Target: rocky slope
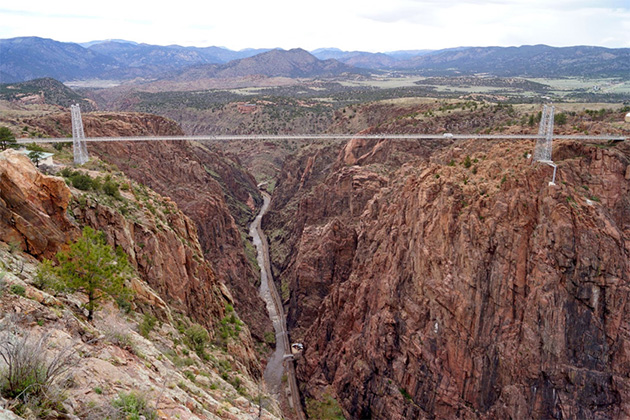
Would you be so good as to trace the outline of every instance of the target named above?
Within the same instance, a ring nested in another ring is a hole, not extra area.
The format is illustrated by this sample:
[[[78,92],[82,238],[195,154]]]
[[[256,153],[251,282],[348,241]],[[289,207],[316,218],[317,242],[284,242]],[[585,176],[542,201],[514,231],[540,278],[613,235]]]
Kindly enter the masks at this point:
[[[0,206],[4,215],[0,223],[0,323],[2,350],[6,350],[6,340],[14,340],[6,332],[16,330],[19,335],[27,331],[32,341],[44,336],[45,351],[52,357],[61,353],[70,366],[71,382],[54,382],[54,388],[67,394],[59,404],[42,411],[43,401],[18,404],[10,399],[2,405],[15,408],[27,418],[56,418],[58,412],[64,412],[72,418],[100,418],[114,415],[115,401],[127,392],[141,393],[160,418],[250,418],[259,411],[252,401],[262,391],[256,382],[262,371],[247,327],[235,321],[237,316],[230,307],[231,294],[217,278],[210,263],[204,260],[193,221],[181,213],[175,203],[112,171],[102,163],[100,172],[93,170],[87,173],[92,177],[108,175],[123,188],[119,197],[94,190],[85,191],[69,188],[61,178],[41,175],[27,158],[12,151],[0,153]],[[48,290],[39,290],[38,260],[64,248],[65,240],[78,236],[81,225],[103,230],[110,245],[120,245],[129,257],[136,276],[128,285],[135,291],[128,316],[110,302],[97,314],[94,323],[87,323],[83,313],[81,296],[64,293],[51,295]],[[194,322],[203,325],[216,345],[193,353],[190,332]],[[160,323],[143,331],[141,317],[136,311],[156,316]],[[221,332],[232,324],[240,326],[226,335]],[[265,396],[269,410],[278,412],[270,398]],[[264,410],[264,417],[276,418],[270,411]]]
[[[121,143],[89,144],[88,151],[115,165],[131,178],[172,199],[195,223],[204,255],[212,264],[219,281],[228,285],[235,299],[236,310],[242,314],[258,341],[263,341],[264,333],[272,330],[265,308],[256,288],[258,277],[254,251],[247,241],[246,227],[261,199],[254,178],[242,168],[237,157],[218,151],[212,151],[201,144],[185,142]],[[174,121],[148,114],[96,112],[84,114],[83,118],[86,135],[91,136],[160,135],[172,135],[183,134]],[[52,135],[61,135],[71,128],[68,114],[57,114],[29,120],[29,124]]]
[[[292,340],[304,342],[305,350],[297,370],[306,400],[336,397],[348,418],[624,418],[630,415],[627,349],[630,343],[627,331],[630,262],[630,148],[626,145],[591,145],[568,141],[555,143],[554,159],[558,165],[557,186],[548,186],[552,169],[527,159],[534,142],[464,142],[428,145],[407,155],[402,144],[353,141],[342,147],[334,146],[303,153],[285,165],[264,226],[271,241],[272,257],[288,305]],[[378,132],[402,124],[421,124],[422,112],[410,116],[408,111],[383,119]],[[446,111],[431,124],[467,124]],[[563,130],[574,130],[579,116]],[[510,124],[508,131],[524,130]]]

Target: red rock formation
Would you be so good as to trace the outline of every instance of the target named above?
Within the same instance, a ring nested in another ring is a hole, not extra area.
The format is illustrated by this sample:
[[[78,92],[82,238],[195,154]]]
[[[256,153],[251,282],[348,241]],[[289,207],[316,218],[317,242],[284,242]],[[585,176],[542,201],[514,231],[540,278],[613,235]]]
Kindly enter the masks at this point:
[[[225,304],[234,300],[226,287],[216,276],[210,263],[204,259],[194,222],[178,210],[175,203],[156,194],[152,195],[153,206],[163,203],[169,210],[162,214],[164,221],[147,209],[140,216],[126,217],[115,208],[77,191],[82,197],[71,202],[71,191],[61,178],[42,175],[25,156],[9,150],[0,154],[0,225],[0,240],[8,243],[17,242],[25,252],[39,258],[52,258],[58,250],[79,233],[79,226],[89,226],[104,232],[109,243],[123,248],[142,279],[171,307],[184,313],[213,332],[225,314]],[[250,373],[259,378],[262,372],[249,333],[245,328],[241,335],[242,346],[235,346],[232,352],[247,368]],[[147,305],[151,298],[150,293],[141,293],[139,303],[147,312],[155,311],[158,316],[164,308],[152,308]],[[74,218],[74,222],[70,222],[67,215],[68,206]]]
[[[630,147],[623,145],[606,149],[570,142],[557,142],[553,155],[559,166],[557,186],[548,187],[552,168],[533,164],[523,156],[534,146],[529,142],[468,142],[429,152],[427,157],[404,165],[379,186],[363,188],[376,180],[369,167],[332,166],[327,175],[318,176],[321,183],[299,195],[295,222],[289,231],[298,238],[285,254],[274,259],[282,281],[290,284],[289,321],[293,338],[304,341],[305,351],[297,370],[306,395],[317,397],[330,385],[349,418],[494,418],[626,418],[630,415],[629,336],[630,262],[630,185],[625,177],[630,158]],[[278,200],[266,224],[274,247],[291,235],[274,234],[293,205]],[[300,168],[289,165],[277,191],[281,199],[283,185],[296,185]],[[351,191],[365,191],[367,199],[355,201],[352,193],[339,194],[349,173],[356,184]],[[471,157],[471,167],[463,166],[466,154]]]
[[[210,261],[219,281],[228,285],[235,300],[235,308],[251,328],[252,333],[262,342],[265,331],[273,331],[263,301],[259,298],[256,285],[258,276],[245,254],[243,239],[235,218],[244,226],[253,213],[246,203],[260,203],[261,199],[252,176],[241,168],[237,158],[212,151],[197,143],[181,142],[124,143],[92,143],[88,145],[88,152],[97,154],[103,160],[116,165],[129,177],[148,186],[159,193],[171,197],[183,212],[195,222],[200,243],[206,258]],[[98,112],[83,114],[86,136],[107,136],[181,135],[182,131],[173,121],[150,114]],[[69,114],[57,114],[28,122],[53,135],[60,135],[70,129]]]
[[[42,175],[33,165],[28,157],[11,150],[6,150],[0,154],[0,238],[7,243],[16,243],[20,249],[40,258],[51,258],[63,244],[67,243],[79,231],[72,226],[67,217],[66,212],[71,195],[63,179]]]

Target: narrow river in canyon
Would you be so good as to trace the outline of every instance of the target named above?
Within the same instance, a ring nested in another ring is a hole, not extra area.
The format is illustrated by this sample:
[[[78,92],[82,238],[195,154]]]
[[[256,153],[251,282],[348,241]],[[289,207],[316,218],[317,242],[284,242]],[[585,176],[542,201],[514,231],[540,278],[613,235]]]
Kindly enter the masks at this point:
[[[292,354],[286,328],[286,324],[281,299],[274,284],[271,272],[268,244],[261,227],[262,218],[268,209],[270,202],[270,195],[262,191],[264,202],[259,213],[251,224],[249,233],[257,250],[257,259],[261,272],[260,296],[264,300],[275,331],[276,348],[273,354],[269,359],[264,374],[264,379],[271,393],[280,399],[286,385],[282,381],[283,374],[287,373],[287,382],[290,388],[288,398],[290,405],[295,409],[298,420],[305,418],[301,406],[293,362],[288,362],[286,371],[283,361],[284,355]]]

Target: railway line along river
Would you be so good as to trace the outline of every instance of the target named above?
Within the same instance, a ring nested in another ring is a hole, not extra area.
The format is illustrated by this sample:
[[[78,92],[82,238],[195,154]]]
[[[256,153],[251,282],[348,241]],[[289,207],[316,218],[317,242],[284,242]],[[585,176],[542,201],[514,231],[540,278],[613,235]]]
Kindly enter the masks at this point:
[[[285,392],[289,403],[294,410],[298,419],[305,419],[301,404],[292,360],[285,361],[285,355],[291,355],[291,351],[281,299],[274,284],[270,266],[268,243],[261,227],[262,218],[268,209],[270,202],[270,195],[262,191],[264,202],[259,213],[251,224],[249,233],[257,250],[257,259],[261,273],[261,282],[259,292],[265,303],[275,331],[276,348],[273,354],[269,359],[264,374],[264,379],[270,392],[279,397]],[[283,383],[282,378],[286,372],[287,378],[286,383]]]

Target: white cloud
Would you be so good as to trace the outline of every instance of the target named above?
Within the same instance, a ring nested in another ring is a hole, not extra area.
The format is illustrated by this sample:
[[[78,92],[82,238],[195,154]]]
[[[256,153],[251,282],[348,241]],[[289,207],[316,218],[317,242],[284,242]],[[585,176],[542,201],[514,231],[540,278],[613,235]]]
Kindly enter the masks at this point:
[[[223,2],[204,2],[181,0],[164,7],[156,6],[157,2],[110,0],[105,7],[98,3],[87,3],[74,0],[59,2],[31,0],[0,8],[3,24],[0,28],[0,38],[19,36],[41,36],[63,41],[80,42],[97,39],[120,38],[149,43],[207,46],[220,45],[235,49],[249,47],[316,48],[324,46],[334,46],[349,50],[386,51],[400,49],[444,48],[466,45],[515,45],[543,43],[558,46],[586,44],[613,47],[630,47],[630,3],[626,0],[491,0],[461,0],[454,2],[439,0],[345,0],[320,0],[316,4],[288,0]]]

